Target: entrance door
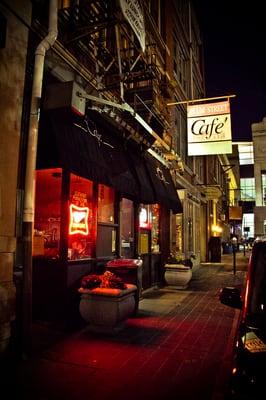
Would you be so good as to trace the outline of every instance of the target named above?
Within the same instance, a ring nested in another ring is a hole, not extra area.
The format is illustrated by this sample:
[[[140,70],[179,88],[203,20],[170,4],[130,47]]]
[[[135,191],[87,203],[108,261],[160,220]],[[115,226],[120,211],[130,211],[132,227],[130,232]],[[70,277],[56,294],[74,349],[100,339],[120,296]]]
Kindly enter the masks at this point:
[[[133,201],[124,198],[121,200],[120,207],[120,256],[126,258],[134,258],[134,206]]]

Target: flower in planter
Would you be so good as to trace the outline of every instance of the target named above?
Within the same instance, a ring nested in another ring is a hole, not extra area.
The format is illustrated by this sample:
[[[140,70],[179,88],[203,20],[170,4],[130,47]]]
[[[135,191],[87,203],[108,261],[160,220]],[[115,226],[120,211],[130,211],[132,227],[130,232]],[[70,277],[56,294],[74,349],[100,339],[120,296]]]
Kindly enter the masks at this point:
[[[170,253],[170,255],[167,259],[167,264],[181,264],[187,266],[188,266],[191,268],[193,267],[193,263],[192,259],[196,259],[196,256],[193,254],[191,254],[189,258],[183,259],[180,255],[172,253]]]
[[[89,275],[83,277],[81,283],[81,287],[87,289],[93,289],[97,287],[106,288],[111,288],[126,289],[126,285],[122,280],[122,279],[109,271],[106,271],[104,274],[100,275],[93,274]]]
[[[83,277],[81,281],[81,286],[82,288],[91,289],[95,288],[100,286],[102,281],[99,275],[93,274],[92,275],[88,275]]]

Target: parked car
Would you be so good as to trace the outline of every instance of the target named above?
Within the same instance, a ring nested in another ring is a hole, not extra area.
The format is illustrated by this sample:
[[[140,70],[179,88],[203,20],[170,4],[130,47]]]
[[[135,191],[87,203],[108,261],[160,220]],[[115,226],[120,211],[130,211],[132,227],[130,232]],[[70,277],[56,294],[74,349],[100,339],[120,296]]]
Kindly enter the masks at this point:
[[[220,295],[220,301],[224,304],[241,310],[235,339],[232,370],[228,399],[253,399],[251,400],[264,398],[265,394],[260,394],[266,391],[266,240],[261,239],[255,241],[251,252],[246,279],[245,287],[242,291],[236,287],[226,287],[221,290]]]

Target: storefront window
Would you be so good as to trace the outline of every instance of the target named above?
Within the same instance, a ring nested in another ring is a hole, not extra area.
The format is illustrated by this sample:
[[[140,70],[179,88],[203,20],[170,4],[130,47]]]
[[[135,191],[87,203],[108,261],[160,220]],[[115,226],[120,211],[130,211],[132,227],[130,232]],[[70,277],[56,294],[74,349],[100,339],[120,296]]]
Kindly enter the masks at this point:
[[[175,240],[176,252],[181,253],[183,252],[183,242],[182,240],[183,236],[182,231],[183,233],[183,215],[181,214],[177,214],[174,216],[175,220]]]
[[[115,224],[114,209],[114,190],[111,188],[102,184],[98,184],[98,222],[97,233],[96,256],[99,257],[109,257],[115,254],[116,248],[116,238],[117,224]]]
[[[62,173],[62,169],[47,169],[45,170],[40,170],[36,171],[36,184],[35,207],[34,236],[33,239],[33,256],[42,256],[51,258],[55,258],[59,257],[60,224],[61,200],[61,193]]]
[[[183,214],[179,213],[181,214],[173,214],[171,218],[171,252],[174,254],[181,255],[183,252]]]
[[[93,208],[93,183],[90,181],[81,177],[71,174],[70,178],[69,219],[68,258],[71,260],[90,258],[93,256],[93,252],[95,240],[95,211]]]
[[[140,207],[139,218],[139,241],[138,248],[139,254],[143,254],[151,252],[156,253],[160,251],[159,242],[159,204],[154,204],[152,205],[143,205]]]
[[[139,211],[139,227],[138,248],[138,253],[141,254],[146,254],[150,252],[151,227],[151,217],[150,210],[148,205],[141,205]]]
[[[193,239],[194,234],[193,229],[193,205],[192,203],[188,203],[188,214],[187,223],[188,241],[188,251],[192,252],[193,250],[194,252]]]
[[[114,190],[102,184],[98,184],[98,222],[107,223],[114,223]]]
[[[120,233],[121,241],[120,256],[127,258],[132,258],[134,255],[134,213],[133,202],[127,199],[123,198],[121,202],[120,209],[121,210],[120,215]]]
[[[160,251],[159,242],[159,223],[160,209],[158,204],[154,204],[150,206],[151,210],[151,217],[152,221],[151,226],[151,250],[153,253],[157,253]]]

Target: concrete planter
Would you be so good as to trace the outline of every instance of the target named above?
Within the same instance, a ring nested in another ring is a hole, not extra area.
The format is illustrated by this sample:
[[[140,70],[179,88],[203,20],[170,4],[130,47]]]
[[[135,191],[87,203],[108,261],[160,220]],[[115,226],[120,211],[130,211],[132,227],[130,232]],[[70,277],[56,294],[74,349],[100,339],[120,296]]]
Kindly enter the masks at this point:
[[[182,265],[183,264],[165,264],[165,279],[167,283],[169,286],[173,286],[178,289],[186,289],[192,277],[192,271],[190,267]]]
[[[79,293],[81,294],[81,298],[79,306],[79,310],[82,317],[85,321],[89,323],[88,330],[101,333],[115,333],[123,329],[126,319],[134,313],[135,309],[135,301],[137,288],[135,285],[127,284],[127,288],[123,290],[119,289],[105,288],[96,288],[91,290],[82,288],[79,289]]]

